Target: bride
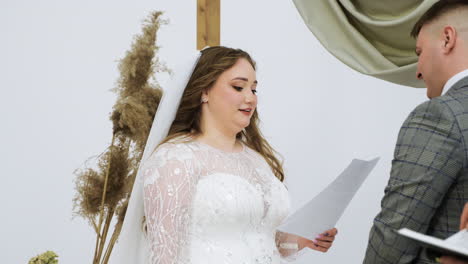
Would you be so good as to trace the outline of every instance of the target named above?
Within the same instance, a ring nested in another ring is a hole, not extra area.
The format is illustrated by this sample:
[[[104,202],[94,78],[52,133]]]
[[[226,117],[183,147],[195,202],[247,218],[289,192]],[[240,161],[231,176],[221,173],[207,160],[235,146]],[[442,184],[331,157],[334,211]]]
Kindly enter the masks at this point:
[[[326,231],[313,240],[281,232],[276,229],[288,215],[290,206],[288,192],[283,183],[284,176],[282,165],[272,148],[262,135],[258,127],[257,98],[257,82],[254,62],[248,54],[241,50],[218,46],[203,49],[181,96],[179,106],[171,105],[176,111],[167,135],[140,167],[145,219],[144,224],[150,264],[184,263],[201,264],[233,263],[237,264],[270,263],[280,263],[282,259],[292,259],[305,247],[324,252],[330,248],[337,232],[335,228]],[[121,236],[125,236],[126,231],[122,230]]]

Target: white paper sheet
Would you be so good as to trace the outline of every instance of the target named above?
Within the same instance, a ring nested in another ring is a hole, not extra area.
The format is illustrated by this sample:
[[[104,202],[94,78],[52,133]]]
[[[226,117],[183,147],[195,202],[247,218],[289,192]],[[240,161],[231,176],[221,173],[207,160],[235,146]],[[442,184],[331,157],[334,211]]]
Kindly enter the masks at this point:
[[[455,254],[464,257],[468,257],[468,231],[465,229],[458,232],[446,239],[445,240],[423,234],[406,228],[403,228],[397,231],[400,235],[410,238],[420,243],[422,246],[430,248],[444,255],[451,255]]]
[[[338,177],[316,196],[301,208],[288,217],[278,229],[281,231],[294,234],[313,240],[319,234],[334,227],[350,202],[364,181],[376,165],[380,158],[378,157],[369,161],[354,159],[342,173]]]
[[[463,248],[468,252],[468,229],[463,229],[444,240],[447,243],[451,245],[455,245],[459,246]]]

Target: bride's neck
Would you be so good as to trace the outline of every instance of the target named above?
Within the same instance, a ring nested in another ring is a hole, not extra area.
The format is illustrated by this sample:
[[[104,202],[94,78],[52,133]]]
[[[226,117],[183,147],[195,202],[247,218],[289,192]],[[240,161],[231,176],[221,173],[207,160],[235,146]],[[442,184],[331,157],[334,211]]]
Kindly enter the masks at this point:
[[[208,129],[202,132],[196,139],[201,142],[209,145],[216,148],[229,152],[236,152],[242,149],[242,147],[236,139],[236,135],[228,135],[216,129]]]

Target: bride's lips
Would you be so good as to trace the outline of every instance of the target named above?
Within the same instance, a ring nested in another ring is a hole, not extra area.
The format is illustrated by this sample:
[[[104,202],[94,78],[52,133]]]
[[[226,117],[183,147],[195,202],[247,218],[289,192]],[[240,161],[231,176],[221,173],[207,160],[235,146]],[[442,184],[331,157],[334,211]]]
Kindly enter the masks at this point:
[[[244,114],[248,116],[250,116],[252,112],[252,108],[246,108],[244,109],[239,109],[239,111],[240,111]]]

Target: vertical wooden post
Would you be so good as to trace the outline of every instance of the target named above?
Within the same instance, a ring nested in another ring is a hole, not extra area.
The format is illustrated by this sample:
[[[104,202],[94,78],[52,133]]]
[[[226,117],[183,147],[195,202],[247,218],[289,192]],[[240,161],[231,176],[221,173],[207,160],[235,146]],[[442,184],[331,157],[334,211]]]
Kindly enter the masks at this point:
[[[197,49],[200,50],[207,46],[215,46],[220,45],[220,0],[197,0]]]

